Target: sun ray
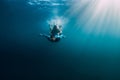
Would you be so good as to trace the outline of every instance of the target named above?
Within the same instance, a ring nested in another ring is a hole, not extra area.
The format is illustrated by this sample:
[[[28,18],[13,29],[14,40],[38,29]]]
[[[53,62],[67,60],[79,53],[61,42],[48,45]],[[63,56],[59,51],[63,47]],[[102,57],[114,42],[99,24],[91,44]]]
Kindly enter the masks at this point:
[[[66,14],[70,14],[66,16],[72,17],[76,17],[75,26],[76,26],[87,34],[95,33],[93,34],[97,35],[104,35],[108,34],[112,35],[117,36],[119,37],[120,31],[120,4],[119,6],[120,0],[75,0],[72,7],[66,12]]]

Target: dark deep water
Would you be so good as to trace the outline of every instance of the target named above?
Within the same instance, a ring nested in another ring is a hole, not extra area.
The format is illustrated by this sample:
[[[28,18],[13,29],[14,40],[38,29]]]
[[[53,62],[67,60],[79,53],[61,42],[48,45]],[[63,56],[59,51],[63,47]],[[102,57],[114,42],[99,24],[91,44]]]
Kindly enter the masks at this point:
[[[93,34],[89,37],[87,37],[79,31],[74,27],[73,27],[75,20],[74,18],[70,20],[67,24],[65,29],[64,30],[64,34],[68,37],[64,39],[63,39],[58,43],[52,43],[48,41],[44,38],[39,37],[39,33],[41,32],[43,33],[47,33],[48,28],[47,30],[46,20],[51,17],[52,13],[51,10],[54,8],[44,9],[36,9],[36,7],[32,7],[28,5],[23,0],[10,4],[5,2],[7,1],[3,0],[1,0],[0,3],[0,57],[1,65],[0,63],[1,68],[0,72],[1,74],[1,78],[0,80],[120,80],[120,49],[119,51],[120,45],[120,39],[108,36],[107,36],[103,38],[101,36],[97,37],[96,38]],[[69,7],[59,7],[60,12],[62,12],[58,14],[61,16]]]

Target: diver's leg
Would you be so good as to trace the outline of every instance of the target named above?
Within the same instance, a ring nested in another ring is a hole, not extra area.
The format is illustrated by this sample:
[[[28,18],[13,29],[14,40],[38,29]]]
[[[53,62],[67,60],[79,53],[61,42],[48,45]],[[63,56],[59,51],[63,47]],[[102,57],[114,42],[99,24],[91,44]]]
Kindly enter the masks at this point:
[[[49,36],[45,34],[41,34],[40,32],[40,36],[44,37],[49,38]]]
[[[40,33],[40,36],[42,36],[44,35]]]
[[[65,38],[66,37],[62,34],[58,36],[61,38]]]

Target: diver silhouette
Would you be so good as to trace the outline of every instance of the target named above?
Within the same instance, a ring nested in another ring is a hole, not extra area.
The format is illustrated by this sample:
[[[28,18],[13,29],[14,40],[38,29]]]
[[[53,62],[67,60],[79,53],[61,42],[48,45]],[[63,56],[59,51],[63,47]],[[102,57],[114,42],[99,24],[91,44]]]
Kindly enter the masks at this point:
[[[42,36],[46,38],[50,41],[53,42],[57,42],[61,40],[61,38],[65,38],[65,37],[62,33],[62,26],[60,25],[49,25],[50,27],[50,34],[48,35],[44,34],[40,34],[40,36]]]

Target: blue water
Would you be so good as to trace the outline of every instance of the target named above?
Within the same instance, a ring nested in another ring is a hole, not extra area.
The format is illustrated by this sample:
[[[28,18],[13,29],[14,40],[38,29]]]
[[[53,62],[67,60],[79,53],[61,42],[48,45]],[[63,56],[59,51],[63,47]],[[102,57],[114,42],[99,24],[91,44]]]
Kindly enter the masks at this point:
[[[27,4],[26,1],[22,0],[16,1],[12,0],[16,2],[10,2],[10,0],[1,0],[0,3],[0,47],[1,65],[1,69],[0,71],[2,75],[1,76],[3,80],[57,80],[120,80],[119,73],[120,75],[120,54],[119,56],[120,50],[120,38],[109,34],[109,33],[103,36],[101,35],[97,35],[99,36],[94,35],[94,30],[92,34],[87,34],[82,31],[82,27],[84,27],[87,20],[88,19],[84,19],[84,21],[80,22],[79,26],[83,26],[78,29],[78,25],[75,25],[76,22],[78,18],[77,15],[70,16],[66,14],[63,14],[72,6],[65,6],[53,7],[45,8],[41,9],[36,6],[32,6]],[[58,9],[59,14],[58,12],[57,16],[61,16],[65,17],[68,21],[64,26],[63,34],[66,35],[66,38],[57,43],[52,43],[50,42],[46,39],[39,36],[40,33],[44,33],[48,34],[49,27],[48,26],[46,22],[46,21],[56,15],[51,10]],[[82,14],[85,8],[83,8],[83,10],[79,13]]]

